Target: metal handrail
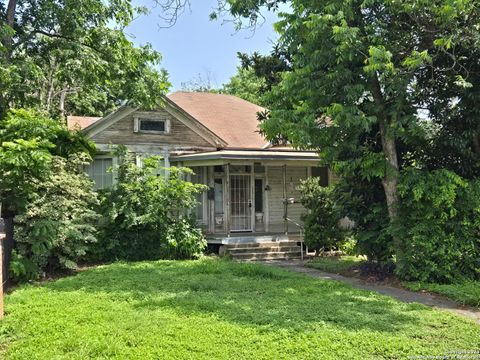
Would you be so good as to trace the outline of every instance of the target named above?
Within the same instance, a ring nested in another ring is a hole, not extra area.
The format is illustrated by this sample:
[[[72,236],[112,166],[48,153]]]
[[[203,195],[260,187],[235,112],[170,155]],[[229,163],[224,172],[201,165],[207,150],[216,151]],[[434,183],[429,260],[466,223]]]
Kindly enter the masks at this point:
[[[297,226],[300,230],[300,239],[301,255],[301,259],[303,262],[304,258],[304,253],[303,248],[304,240],[303,236],[304,226],[297,222],[292,219],[291,219],[287,217],[283,218],[288,222],[288,221],[292,223]],[[288,235],[288,231],[287,230],[286,235]]]

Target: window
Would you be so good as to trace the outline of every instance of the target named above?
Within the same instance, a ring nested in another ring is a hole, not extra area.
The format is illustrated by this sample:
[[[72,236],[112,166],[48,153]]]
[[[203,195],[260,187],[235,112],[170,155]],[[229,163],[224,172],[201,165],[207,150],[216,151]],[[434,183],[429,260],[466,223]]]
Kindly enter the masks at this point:
[[[195,210],[196,220],[202,222],[203,220],[204,213],[203,212],[205,193],[203,192],[201,193],[196,195],[197,204],[196,205]],[[195,173],[191,175],[191,182],[195,184],[204,184],[204,168],[198,167],[195,168],[191,168],[194,172]]]
[[[311,173],[312,177],[319,177],[320,179],[320,185],[324,187],[326,187],[329,185],[328,182],[328,168],[326,167],[312,167],[311,169]]]
[[[149,133],[158,133],[165,134],[169,133],[169,121],[166,119],[162,119],[140,118],[134,118],[134,132]]]
[[[247,165],[230,165],[230,173],[245,173],[249,174],[251,171],[251,166]]]
[[[165,132],[165,121],[151,120],[142,120],[144,119],[140,120],[140,130],[143,131],[148,131]]]
[[[109,170],[113,164],[112,158],[95,158],[91,164],[86,167],[85,171],[94,182],[95,184],[95,189],[103,189],[111,187],[113,183],[113,174]]]
[[[255,213],[259,213],[263,212],[263,179],[255,179]]]
[[[166,157],[160,157],[158,161],[158,167],[159,167],[155,173],[159,176],[166,176],[166,170],[167,164]],[[142,168],[144,165],[144,159],[153,156],[153,154],[143,153],[138,153],[137,152],[135,161],[136,165]]]

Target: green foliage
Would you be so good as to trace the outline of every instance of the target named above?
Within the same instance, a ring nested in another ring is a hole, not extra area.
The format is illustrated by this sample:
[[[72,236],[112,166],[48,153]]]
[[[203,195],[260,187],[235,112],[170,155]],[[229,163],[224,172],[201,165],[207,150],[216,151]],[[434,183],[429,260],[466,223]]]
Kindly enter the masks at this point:
[[[366,255],[369,261],[384,265],[392,261],[393,251],[393,240],[390,232],[389,219],[387,213],[384,196],[381,186],[378,182],[369,182],[353,177],[348,177],[340,180],[335,186],[334,192],[337,205],[341,210],[343,215],[353,221],[354,225],[350,230],[356,241],[354,250],[356,254]]]
[[[480,307],[480,282],[476,281],[466,281],[450,284],[422,283],[418,282],[405,282],[403,285],[411,290],[418,291],[425,291],[440,294],[462,304],[476,307]]]
[[[338,248],[345,238],[345,232],[340,228],[339,223],[341,218],[339,209],[336,205],[332,192],[332,188],[320,186],[320,178],[313,177],[303,181],[299,187],[301,194],[300,201],[307,211],[302,217],[305,228],[304,236],[306,245],[311,249],[316,250],[317,254],[321,251]]]
[[[76,262],[85,255],[90,244],[96,241],[96,225],[98,218],[96,211],[97,196],[93,189],[92,182],[82,170],[83,165],[87,164],[89,159],[86,154],[72,155],[69,159],[53,156],[49,176],[34,184],[34,192],[25,210],[15,218],[15,254],[11,266],[12,273],[16,280],[27,280],[38,278],[43,272],[64,269],[73,269],[77,266]]]
[[[47,111],[53,116],[69,113],[92,115],[104,115],[126,101],[131,101],[147,108],[158,106],[161,94],[165,94],[169,86],[166,71],[157,69],[162,56],[148,44],[136,47],[128,38],[124,31],[134,18],[145,11],[134,6],[130,0],[98,0],[56,1],[52,0],[32,1],[17,0],[8,2],[16,3],[12,23],[8,23],[6,8],[0,7],[0,33],[2,41],[0,47],[0,116],[6,112],[13,103],[17,107],[39,107]]]
[[[2,201],[2,217],[15,217],[15,251],[11,265],[13,277],[17,280],[26,280],[39,277],[44,271],[71,268],[76,266],[75,262],[84,254],[89,243],[94,241],[96,214],[93,208],[97,201],[91,182],[81,169],[90,159],[89,153],[93,152],[94,146],[79,133],[70,133],[57,122],[36,111],[20,109],[10,111],[0,125],[0,174],[0,197]]]
[[[322,256],[314,259],[307,264],[307,266],[324,271],[329,272],[348,275],[352,270],[366,263],[366,258],[362,256]]]
[[[191,173],[191,169],[171,167],[167,169],[159,168],[159,157],[144,158],[144,164],[142,168],[135,164],[131,153],[120,147],[117,152],[121,162],[114,170],[117,176],[117,181],[113,188],[102,194],[100,210],[103,216],[103,224],[101,230],[101,239],[90,257],[102,260],[124,259],[129,260],[160,259],[182,259],[199,257],[206,244],[205,240],[200,230],[195,227],[195,222],[189,215],[189,211],[196,206],[196,195],[205,190],[205,185],[196,185],[184,180],[185,175]],[[160,174],[164,171],[168,171],[168,177]]]
[[[441,170],[428,172],[416,170],[409,170],[404,173],[401,184],[399,188],[402,198],[401,222],[397,228],[398,234],[408,240],[405,243],[405,255],[408,260],[407,265],[398,275],[407,280],[416,280],[424,282],[452,282],[464,278],[479,280],[480,274],[480,181],[466,181],[451,171]]]
[[[265,81],[257,76],[256,75],[253,69],[246,69],[239,67],[237,70],[237,74],[231,77],[229,82],[226,84],[224,84],[220,92],[223,93],[236,96],[255,104],[260,105],[264,105],[262,89],[265,83]]]
[[[398,208],[402,207],[397,185],[402,170],[413,166],[426,170],[449,169],[469,180],[480,177],[480,132],[479,111],[480,55],[480,9],[476,1],[416,1],[373,0],[365,1],[335,0],[320,1],[304,0],[229,0],[222,1],[240,26],[246,18],[249,25],[255,25],[263,8],[278,10],[280,4],[288,3],[288,11],[280,12],[280,20],[275,27],[280,36],[278,46],[288,54],[288,68],[276,73],[278,82],[265,97],[271,111],[261,117],[263,131],[271,141],[286,140],[298,148],[319,150],[322,161],[330,166],[342,177],[344,203],[354,212],[345,214],[355,220],[358,246],[370,259],[387,262],[394,252],[400,268],[406,262],[402,250],[411,239],[401,236],[389,227],[398,220]],[[465,226],[471,233],[464,235],[469,239],[478,235],[472,226]],[[448,274],[448,263],[438,263]],[[429,213],[428,207],[422,211],[417,207],[419,214]],[[378,188],[385,194],[379,196]],[[419,222],[411,217],[411,222]]]
[[[199,359],[229,359],[241,357],[247,359],[387,359],[446,355],[454,349],[474,350],[480,339],[478,324],[453,314],[417,304],[407,304],[371,291],[362,291],[334,281],[321,280],[260,264],[248,264],[211,259],[197,261],[167,261],[132,263],[116,263],[83,271],[77,275],[33,286],[22,286],[5,297],[7,315],[0,324],[0,357],[4,359],[59,359],[64,358],[97,359],[103,358],[156,359],[192,358]]]
[[[68,131],[57,122],[49,118],[42,113],[30,110],[19,109],[11,110],[0,124],[0,174],[0,196],[3,206],[2,212],[4,216],[13,216],[23,210],[38,190],[38,184],[46,180],[51,176],[53,156],[61,156],[65,157],[69,154],[81,152],[93,154],[94,144],[85,139],[81,133]]]

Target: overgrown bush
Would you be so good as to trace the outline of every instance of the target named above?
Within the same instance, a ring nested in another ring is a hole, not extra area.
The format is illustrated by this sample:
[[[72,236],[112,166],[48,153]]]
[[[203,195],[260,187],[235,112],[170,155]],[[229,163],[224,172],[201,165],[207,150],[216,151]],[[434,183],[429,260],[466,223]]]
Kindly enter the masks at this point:
[[[97,201],[90,179],[80,170],[96,147],[79,132],[71,132],[59,122],[36,110],[19,109],[9,111],[0,122],[0,197],[2,203],[2,216],[15,219],[16,232],[13,259],[11,266],[13,276],[17,281],[38,278],[43,271],[61,268],[73,268],[77,259],[85,253],[87,245],[94,239],[96,215],[93,208]]]
[[[90,244],[96,241],[96,225],[98,218],[95,208],[98,202],[96,193],[94,192],[92,182],[82,170],[82,166],[87,163],[88,158],[87,154],[77,154],[67,159],[53,155],[50,170],[52,174],[41,181],[35,183],[35,189],[25,210],[15,218],[15,252],[10,266],[15,279],[20,281],[38,278],[42,272],[63,269],[73,269],[77,266],[76,262],[85,255]]]
[[[354,252],[358,255],[366,255],[369,261],[377,264],[382,267],[386,265],[389,267],[393,260],[393,241],[390,230],[390,224],[383,190],[379,182],[371,182],[363,181],[358,178],[343,178],[335,185],[334,192],[335,200],[341,212],[342,217],[347,217],[354,222],[354,226],[351,230],[352,235],[356,241]]]
[[[307,211],[302,217],[305,227],[305,244],[311,249],[315,250],[317,254],[322,250],[338,249],[340,245],[345,239],[345,231],[339,227],[339,222],[341,218],[339,209],[336,205],[332,192],[332,188],[326,187],[322,187],[318,178],[314,177],[303,181],[299,187],[301,194],[301,202]]]
[[[112,189],[103,193],[101,201],[100,211],[103,217],[101,228],[101,239],[90,254],[90,258],[94,260],[115,260],[180,259],[195,258],[200,256],[206,244],[204,237],[189,214],[196,205],[196,195],[205,190],[205,185],[196,185],[184,180],[190,169],[173,167],[166,169],[159,168],[159,157],[146,158],[142,167],[136,165],[131,154],[123,148],[118,148],[119,164],[114,170],[117,176],[117,181]],[[159,175],[164,171],[168,171],[168,176]]]
[[[405,239],[405,267],[401,269],[399,275],[406,280],[410,280],[449,283],[463,278],[474,279],[480,279],[480,181],[467,181],[451,171],[445,170],[426,171],[414,170],[407,170],[403,174],[399,190],[402,197],[401,222],[396,228],[398,235]]]

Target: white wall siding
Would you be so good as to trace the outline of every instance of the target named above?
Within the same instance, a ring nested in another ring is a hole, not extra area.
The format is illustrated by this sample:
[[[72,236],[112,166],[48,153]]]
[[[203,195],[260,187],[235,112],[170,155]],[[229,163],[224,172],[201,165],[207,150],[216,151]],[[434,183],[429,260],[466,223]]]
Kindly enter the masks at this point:
[[[304,207],[300,203],[300,197],[301,195],[297,188],[300,184],[300,181],[306,179],[308,176],[308,171],[307,167],[287,167],[287,197],[293,197],[296,203],[288,205],[288,217],[296,222],[300,222],[301,214],[305,211]]]
[[[270,231],[276,231],[283,230],[284,205],[282,201],[284,196],[283,191],[283,170],[282,166],[273,166],[268,168],[268,178],[267,182],[270,188],[268,198]],[[300,193],[297,189],[300,183],[300,180],[306,179],[308,175],[308,167],[295,167],[287,166],[286,173],[286,182],[287,198],[294,197],[296,204],[288,204],[288,217],[295,221],[300,222],[301,214],[305,211],[303,206],[299,203],[300,197]],[[295,226],[291,224],[289,228],[295,231]]]

